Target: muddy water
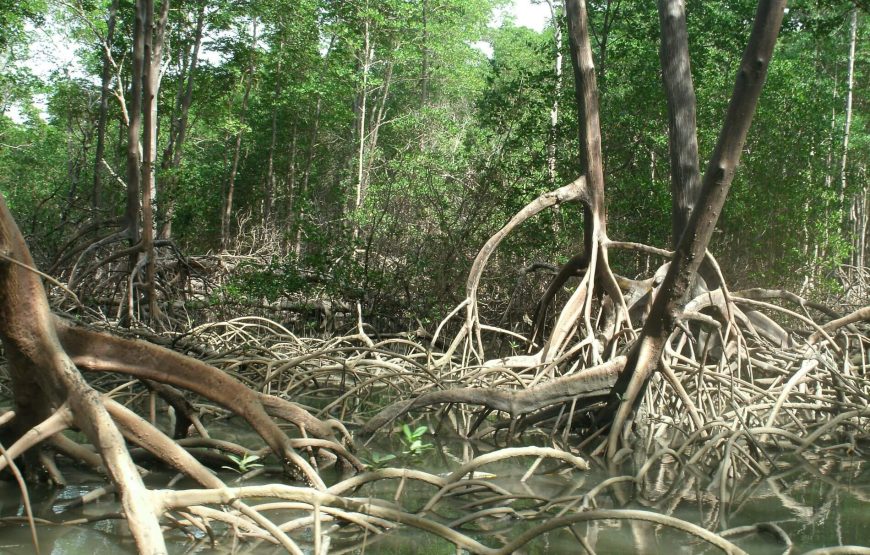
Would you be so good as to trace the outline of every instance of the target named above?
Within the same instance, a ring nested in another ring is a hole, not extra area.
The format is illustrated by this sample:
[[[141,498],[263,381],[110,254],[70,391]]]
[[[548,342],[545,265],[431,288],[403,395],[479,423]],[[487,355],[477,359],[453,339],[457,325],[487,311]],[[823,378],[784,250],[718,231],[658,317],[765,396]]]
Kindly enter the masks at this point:
[[[815,547],[852,544],[870,545],[870,465],[862,458],[780,462],[781,469],[768,477],[741,481],[728,489],[723,502],[719,486],[710,487],[709,479],[681,471],[673,465],[662,465],[649,472],[639,493],[626,483],[603,490],[596,498],[599,508],[627,508],[660,512],[718,531],[765,522],[777,524],[793,540],[795,554]],[[683,553],[716,552],[683,533],[652,524],[608,521],[574,525],[574,533],[585,538],[597,553]],[[568,496],[581,496],[611,475],[594,465],[591,471],[539,473],[523,484],[520,480],[533,459],[523,459],[486,466],[487,479],[526,499],[515,500],[511,506],[528,515],[535,505],[528,497],[551,499]],[[39,526],[41,553],[59,555],[86,555],[134,553],[124,521],[111,519],[70,526]],[[365,537],[352,527],[337,527],[328,540],[331,553],[438,554],[457,553],[452,543],[406,527],[377,537]],[[29,489],[36,517],[54,521],[102,516],[118,509],[110,498],[82,509],[63,510],[66,502],[102,484],[97,479],[74,468],[63,468],[68,480],[76,485],[58,489],[35,485]],[[13,521],[24,514],[15,482],[0,482],[0,553],[34,553],[28,527]],[[280,552],[265,544],[238,543],[224,537],[215,546],[202,536],[189,536],[177,531],[167,533],[171,553],[265,553]],[[457,442],[439,446],[418,457],[406,457],[402,462],[411,467],[441,474],[457,467],[461,461],[488,449]],[[509,518],[488,520],[485,528],[464,531],[487,545],[500,545],[547,517],[541,514],[538,521]],[[525,553],[582,553],[573,532],[564,529],[547,533],[525,547]],[[752,554],[784,553],[785,548],[773,535],[756,533],[730,538]],[[420,508],[436,490],[410,481],[404,487],[400,502],[409,509]],[[396,482],[379,482],[356,495],[394,499]],[[458,514],[467,499],[444,502],[436,511],[448,520]],[[370,459],[373,453],[401,453],[400,443],[384,441],[362,454]],[[151,487],[165,487],[173,474],[156,470],[147,480]],[[309,553],[312,545],[310,533],[295,536]],[[260,477],[254,484],[281,480],[279,475]],[[236,475],[228,471],[221,476],[228,481]],[[546,472],[556,466],[544,464],[539,469]]]

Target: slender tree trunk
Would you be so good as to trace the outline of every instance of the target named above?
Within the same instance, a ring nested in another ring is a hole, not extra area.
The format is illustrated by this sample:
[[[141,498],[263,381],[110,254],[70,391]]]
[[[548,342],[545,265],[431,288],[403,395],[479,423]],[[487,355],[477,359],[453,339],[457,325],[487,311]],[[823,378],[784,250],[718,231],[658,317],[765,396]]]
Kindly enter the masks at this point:
[[[600,79],[599,90],[603,90],[605,86],[608,56],[609,36],[610,31],[618,14],[622,0],[606,0],[603,10],[603,19],[598,37],[599,51],[599,55],[598,74]]]
[[[161,168],[165,170],[177,170],[181,164],[188,126],[189,109],[192,103],[194,85],[203,33],[205,17],[205,5],[203,1],[198,12],[190,61],[183,73],[184,93],[180,97],[177,118],[170,130],[170,137],[167,148],[164,152]],[[172,224],[174,209],[173,193],[178,180],[177,174],[168,171],[170,177],[164,181],[163,192],[163,201],[160,207],[161,223],[158,236],[162,239],[170,239],[172,232]]]
[[[844,133],[841,162],[840,167],[840,178],[838,192],[839,209],[844,210],[844,197],[847,186],[847,161],[852,119],[853,92],[854,84],[854,70],[857,33],[858,11],[857,7],[853,7],[851,11],[851,17],[849,49],[847,83],[847,90],[845,110],[845,120]]]
[[[359,210],[363,200],[363,192],[366,187],[364,170],[366,153],[366,123],[367,117],[368,83],[373,57],[373,51],[371,43],[369,20],[364,21],[364,45],[362,55],[362,82],[357,104],[357,136],[358,140],[357,155],[356,190],[354,210]],[[356,236],[357,230],[355,225],[354,236]]]
[[[157,103],[161,77],[160,70],[165,31],[169,9],[169,0],[164,0],[157,20],[153,21],[154,0],[144,0],[145,7],[144,74],[144,111],[142,177],[142,252],[145,257],[145,279],[146,295],[149,309],[148,316],[153,320],[158,317],[158,309],[156,299],[155,268],[153,201],[156,195],[155,167],[157,142]]]
[[[296,189],[297,170],[296,165],[298,134],[298,125],[294,118],[291,130],[291,140],[289,150],[289,156],[286,175],[286,205],[284,208],[285,212],[276,216],[281,218],[284,221],[288,221],[292,217],[295,199]]]
[[[565,4],[575,80],[575,93],[578,110],[580,148],[580,156],[589,192],[589,206],[584,206],[584,247],[588,257],[595,247],[594,226],[599,224],[601,233],[605,233],[605,222],[603,164],[601,149],[598,94],[595,69],[589,40],[588,19],[585,0],[567,0]]]
[[[235,188],[235,184],[240,156],[243,131],[241,130],[237,133],[234,147],[232,163],[228,179],[221,222],[221,251],[227,251],[230,241],[230,230]],[[257,36],[257,20],[254,18],[252,30],[251,59],[248,71],[248,79],[246,80],[241,109],[240,121],[244,125],[250,92],[254,78],[255,68],[255,55]]]
[[[99,211],[102,203],[101,197],[102,193],[102,165],[105,148],[105,136],[108,113],[108,101],[111,93],[110,88],[112,73],[112,62],[110,54],[114,39],[117,12],[119,0],[112,0],[110,5],[107,23],[107,32],[105,41],[101,73],[101,92],[97,125],[97,139],[94,163],[92,195],[91,199],[94,219],[99,221],[100,217]]]
[[[377,109],[372,111],[373,116],[370,123],[366,147],[367,152],[364,173],[363,187],[361,189],[361,200],[360,207],[364,203],[366,198],[370,179],[371,170],[375,160],[374,154],[378,145],[379,132],[386,116],[386,110],[391,88],[394,64],[391,60],[387,64],[380,88],[381,94],[377,104]]]
[[[275,182],[274,161],[277,137],[278,104],[276,101],[273,105],[271,119],[271,136],[268,159],[268,167],[265,187],[263,217],[263,223],[268,226],[272,216],[274,200]],[[282,65],[282,58],[284,47],[284,41],[283,36],[279,43],[278,60],[276,70],[276,75],[279,76],[276,80],[274,96],[276,100],[280,97],[282,89],[281,69]]]
[[[700,177],[696,125],[696,101],[691,72],[684,0],[658,0],[658,9],[661,28],[660,60],[668,108],[672,203],[672,247],[676,247],[684,231],[700,191]]]
[[[294,213],[291,205],[289,216],[290,220],[289,230],[293,230],[295,225],[294,253],[297,260],[301,257],[302,249],[302,226],[304,219],[304,206],[303,202],[307,193],[315,156],[319,130],[322,107],[322,95],[318,91],[316,99],[313,124],[311,126],[311,133],[306,156],[305,165],[303,170],[302,183],[295,195],[291,195],[291,202],[295,198],[300,207],[298,214]],[[326,73],[333,48],[337,39],[336,35],[332,35],[322,61],[322,73]],[[293,156],[295,161],[295,140],[296,136],[294,131],[294,152]]]
[[[859,239],[857,252],[858,258],[856,263],[862,275],[866,264],[866,241],[868,229],[868,188],[866,178],[866,168],[864,168],[864,185],[862,189],[860,204],[860,218],[858,219],[859,231],[858,235]]]
[[[140,139],[142,111],[142,94],[145,57],[145,40],[146,8],[144,0],[138,0],[135,5],[132,65],[132,76],[128,118],[126,161],[127,177],[127,192],[124,222],[131,246],[138,246],[140,238],[140,190],[141,172]],[[134,307],[136,303],[136,293],[132,285],[132,276],[137,266],[139,252],[133,252],[128,259],[128,272],[130,276],[126,296],[127,302],[121,314],[121,324],[129,324],[134,315]]]
[[[551,22],[554,33],[555,58],[554,63],[555,89],[550,112],[550,124],[547,148],[547,159],[548,177],[551,190],[556,188],[556,150],[559,109],[559,97],[562,85],[562,37],[561,26],[556,0],[547,0],[551,15]]]
[[[821,241],[817,241],[813,249],[814,253],[811,263],[811,281],[806,287],[811,290],[814,285],[820,281],[823,268],[822,259],[826,258],[829,252],[830,238],[831,204],[829,197],[825,194],[824,205],[824,222]],[[836,170],[834,148],[837,123],[837,118],[835,105],[838,94],[838,78],[835,67],[835,73],[833,81],[832,102],[826,160],[825,190],[832,190],[835,186],[834,182]]]
[[[854,229],[857,224],[857,219],[853,219],[852,226],[848,225],[847,219],[851,214],[846,213],[845,198],[847,187],[847,171],[848,153],[853,115],[852,111],[853,101],[855,55],[857,38],[858,16],[858,7],[853,5],[851,12],[847,83],[847,90],[845,110],[845,121],[840,172],[840,179],[838,185],[838,208],[840,212],[841,229],[847,234],[850,226]],[[852,235],[853,252],[857,247],[857,234]],[[857,202],[858,194],[852,203]]]
[[[79,178],[80,173],[78,170],[78,158],[74,141],[73,114],[69,113],[66,119],[66,127],[65,131],[67,152],[66,157],[67,180],[69,187],[65,204],[61,210],[60,222],[62,226],[66,224],[70,211],[73,207],[78,190]]]
[[[322,106],[322,98],[319,94],[316,101],[315,116],[308,148],[303,176],[302,184],[299,190],[298,197],[300,201],[304,199],[309,187],[310,178],[313,167],[313,162],[316,150]],[[294,215],[296,222],[296,234],[294,248],[297,261],[300,257],[302,252],[302,227],[305,214],[303,204],[299,203],[300,207],[297,215]]]

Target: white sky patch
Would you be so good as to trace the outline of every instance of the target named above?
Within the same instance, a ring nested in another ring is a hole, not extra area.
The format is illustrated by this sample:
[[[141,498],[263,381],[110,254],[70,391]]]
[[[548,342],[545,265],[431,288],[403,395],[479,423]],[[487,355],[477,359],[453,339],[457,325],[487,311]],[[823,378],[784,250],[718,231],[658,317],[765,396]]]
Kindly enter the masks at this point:
[[[75,51],[84,45],[68,42],[61,32],[53,28],[52,22],[48,21],[43,27],[33,28],[28,24],[28,31],[33,38],[30,48],[30,57],[26,64],[36,76],[46,82],[54,71],[66,72],[70,77],[79,78],[89,77],[79,62]]]
[[[511,18],[517,26],[523,26],[541,33],[550,23],[550,10],[546,2],[542,0],[513,0],[512,4],[503,9],[497,10],[494,14],[489,26],[497,28],[502,25],[506,17]],[[486,41],[478,41],[469,44],[489,58],[493,57],[493,49],[490,43]]]
[[[530,28],[540,33],[549,24],[550,16],[550,11],[546,2],[542,0],[535,1],[529,0],[513,0],[512,5],[502,10],[500,14],[496,14],[496,19],[500,25],[505,15],[512,16],[516,25]]]
[[[479,51],[483,53],[487,58],[491,59],[493,56],[493,47],[489,42],[485,41],[476,41],[470,43],[470,46]]]
[[[19,67],[26,67],[43,82],[48,82],[53,74],[62,73],[71,78],[76,78],[96,80],[94,76],[88,75],[76,56],[76,49],[83,47],[83,43],[71,43],[64,36],[60,28],[49,17],[42,26],[34,27],[32,23],[26,23],[25,30],[33,38],[28,49],[29,55],[26,60],[21,60],[16,63]],[[48,99],[47,94],[42,93],[34,95],[34,103],[43,119],[47,119],[47,107]],[[5,114],[17,123],[23,123],[25,119],[21,107],[12,105]]]

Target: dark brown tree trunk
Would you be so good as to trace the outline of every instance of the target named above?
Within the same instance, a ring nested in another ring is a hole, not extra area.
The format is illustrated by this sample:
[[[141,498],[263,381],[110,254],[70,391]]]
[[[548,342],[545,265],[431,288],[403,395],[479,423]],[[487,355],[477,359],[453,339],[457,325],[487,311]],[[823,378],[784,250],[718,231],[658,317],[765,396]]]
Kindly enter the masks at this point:
[[[672,200],[672,247],[676,248],[689,220],[690,215],[700,192],[700,177],[696,125],[696,100],[691,72],[684,0],[658,0],[658,7],[661,30],[660,58],[664,88],[666,93],[669,119],[669,138]]]
[[[657,369],[664,344],[676,325],[691,283],[705,255],[706,249],[727,196],[766,76],[784,13],[785,0],[760,0],[752,31],[739,70],[721,133],[704,175],[697,205],[693,211],[641,333],[630,354],[626,370],[620,375],[604,415],[615,409],[607,445],[607,454],[611,457],[617,453],[628,420],[639,403],[651,375]]]

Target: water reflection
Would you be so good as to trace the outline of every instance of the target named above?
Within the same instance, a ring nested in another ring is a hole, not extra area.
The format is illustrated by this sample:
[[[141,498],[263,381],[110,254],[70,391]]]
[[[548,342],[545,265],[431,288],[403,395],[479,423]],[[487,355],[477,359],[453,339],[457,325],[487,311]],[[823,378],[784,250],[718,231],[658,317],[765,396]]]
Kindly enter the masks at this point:
[[[650,511],[693,523],[717,533],[732,529],[729,539],[754,555],[788,552],[787,542],[793,542],[792,554],[823,546],[866,543],[870,488],[870,473],[865,459],[817,458],[806,456],[767,461],[772,471],[768,476],[710,476],[667,457],[648,467],[641,460],[610,469],[592,459],[590,471],[580,472],[549,459],[542,461],[533,474],[526,476],[536,458],[511,459],[483,466],[466,486],[446,493],[425,517],[445,524],[490,547],[504,545],[540,524],[580,511],[608,509]],[[71,508],[69,502],[98,486],[82,473],[79,484],[58,489],[35,485],[31,491],[36,516],[53,522],[92,520],[75,526],[40,525],[39,533],[42,552],[60,555],[135,553],[124,521],[102,517],[118,512],[111,495],[94,504]],[[596,553],[694,553],[710,550],[709,545],[685,532],[661,525],[631,520],[596,520],[550,530],[522,548],[525,553],[579,553],[585,548]],[[456,553],[456,548],[445,539],[402,525],[385,534],[371,534],[358,527],[334,522],[327,525],[329,553]],[[2,482],[0,486],[0,554],[34,552],[15,484]],[[379,480],[362,486],[353,497],[382,499],[412,512],[420,511],[439,488],[410,480]],[[167,532],[171,553],[271,553],[274,548],[261,542],[235,542],[229,533],[213,544],[208,536],[187,528]],[[492,447],[458,441],[439,444],[424,456],[402,461],[407,466],[444,476],[469,459]],[[363,454],[396,452],[402,448],[383,437]],[[154,472],[148,479],[156,487],[165,487],[173,475]],[[314,543],[310,530],[295,532],[294,538],[310,550]],[[258,484],[281,481],[280,474],[267,472],[256,478]],[[273,519],[292,518],[291,512],[269,514]]]

